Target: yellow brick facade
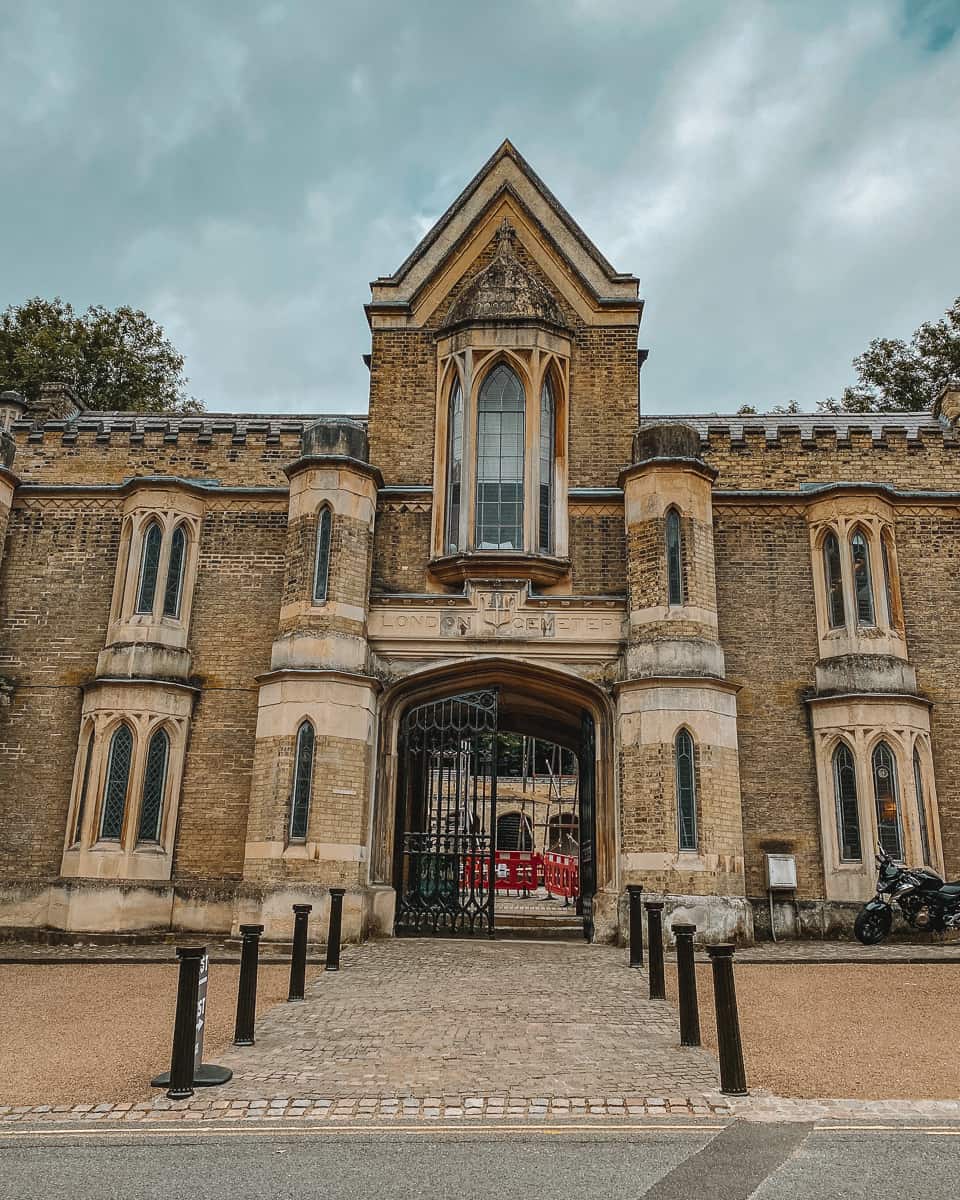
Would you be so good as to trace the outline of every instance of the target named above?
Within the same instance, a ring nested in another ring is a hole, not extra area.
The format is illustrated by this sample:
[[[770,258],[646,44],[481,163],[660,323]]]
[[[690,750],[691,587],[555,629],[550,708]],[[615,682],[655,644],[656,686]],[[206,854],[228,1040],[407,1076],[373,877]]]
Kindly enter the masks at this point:
[[[932,415],[658,418],[639,409],[638,281],[608,264],[510,145],[505,143],[397,272],[372,283],[369,406],[352,417],[218,416],[167,417],[71,411],[34,415],[14,397],[0,403],[0,599],[0,928],[109,932],[172,928],[223,934],[261,918],[273,937],[289,934],[291,903],[308,901],[324,916],[331,886],[346,886],[346,936],[391,931],[395,904],[398,795],[406,780],[402,721],[412,707],[483,687],[497,690],[505,728],[551,738],[576,754],[595,782],[593,934],[618,936],[626,884],[638,882],[708,932],[747,938],[766,929],[766,854],[794,855],[798,880],[785,931],[828,933],[843,927],[870,889],[870,848],[876,822],[869,755],[880,739],[895,747],[904,851],[920,844],[913,755],[920,764],[932,866],[960,875],[960,638],[951,619],[960,575],[960,445],[951,402]],[[514,544],[482,545],[472,510],[482,485],[476,439],[482,380],[496,361],[555,382],[553,418],[528,386],[523,403],[523,519]],[[821,538],[832,522],[849,531],[861,516],[874,532],[872,626],[845,609],[846,633],[829,626]],[[845,737],[856,747],[863,863],[839,859],[830,754]],[[136,829],[148,795],[148,738],[161,727],[174,732],[165,779],[178,781],[158,839],[141,843]],[[465,385],[461,519],[450,551],[450,371]],[[104,816],[116,729],[132,730],[124,835],[112,838]],[[168,572],[143,603],[145,551],[130,541],[131,515],[165,513],[159,562]],[[685,731],[694,745],[693,845],[681,846],[677,740]],[[673,507],[679,514],[682,597],[669,594],[665,522]],[[187,530],[180,589],[171,588],[172,530]],[[899,600],[886,603],[883,570],[892,553]],[[304,725],[312,748],[308,769],[297,767]],[[318,551],[321,512],[329,512],[329,547]],[[490,289],[505,274],[517,285],[501,297]]]

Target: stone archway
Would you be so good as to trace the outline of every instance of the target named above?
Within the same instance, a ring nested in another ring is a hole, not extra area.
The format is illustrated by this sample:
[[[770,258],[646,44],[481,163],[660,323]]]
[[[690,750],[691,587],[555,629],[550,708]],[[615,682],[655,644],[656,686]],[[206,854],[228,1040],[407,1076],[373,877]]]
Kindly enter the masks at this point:
[[[397,798],[400,775],[399,753],[403,716],[416,707],[464,692],[495,687],[504,728],[548,740],[581,753],[585,728],[591,729],[590,780],[594,809],[589,818],[593,829],[592,862],[588,864],[592,909],[587,915],[598,938],[606,940],[615,935],[617,919],[617,811],[615,788],[613,708],[609,697],[599,686],[566,670],[492,656],[482,660],[466,659],[435,665],[404,677],[385,690],[381,701],[374,812],[371,836],[370,882],[379,893],[376,924],[380,932],[392,931],[397,851]]]

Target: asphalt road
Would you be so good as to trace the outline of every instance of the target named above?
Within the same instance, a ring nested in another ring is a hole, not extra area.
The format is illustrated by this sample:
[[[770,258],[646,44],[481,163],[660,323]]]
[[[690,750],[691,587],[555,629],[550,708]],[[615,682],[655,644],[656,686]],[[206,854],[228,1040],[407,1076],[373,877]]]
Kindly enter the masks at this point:
[[[81,1134],[19,1131],[0,1135],[0,1197],[4,1200],[167,1200],[289,1200],[305,1196],[322,1200],[448,1200],[579,1200],[583,1197],[660,1200],[833,1200],[848,1196],[899,1196],[907,1200],[955,1200],[960,1192],[960,1127],[877,1126],[857,1129],[823,1129],[812,1125],[747,1123],[702,1126],[687,1125],[604,1128],[496,1129],[326,1129],[233,1127],[222,1132],[163,1128],[115,1133],[89,1129]]]

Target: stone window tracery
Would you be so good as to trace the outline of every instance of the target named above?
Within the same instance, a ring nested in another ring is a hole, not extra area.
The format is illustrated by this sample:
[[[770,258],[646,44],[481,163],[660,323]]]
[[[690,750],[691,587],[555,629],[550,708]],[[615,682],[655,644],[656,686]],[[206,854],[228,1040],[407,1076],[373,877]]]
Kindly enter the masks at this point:
[[[893,522],[893,510],[889,502],[878,497],[843,493],[814,501],[808,508],[821,658],[853,654],[882,654],[901,659],[907,659]]]
[[[163,537],[159,522],[151,521],[143,538],[138,595],[136,610],[137,614],[152,614],[154,608],[158,577],[160,556]]]
[[[856,769],[853,752],[845,741],[840,741],[833,755],[833,773],[840,857],[842,862],[861,862],[862,851]]]
[[[668,605],[682,605],[684,600],[683,555],[681,519],[677,509],[672,507],[667,510],[665,521],[665,542],[667,567]]]
[[[921,852],[924,865],[931,865],[933,861],[931,854],[931,849],[925,792],[923,781],[923,770],[919,748],[915,745],[913,753],[913,766],[915,793],[917,805],[920,836]]]
[[[103,680],[87,687],[61,869],[63,876],[91,876],[99,878],[162,879],[170,878],[180,788],[195,689],[181,684],[130,680]]]
[[[184,572],[186,557],[186,545],[187,539],[184,527],[181,523],[176,527],[172,536],[164,595],[163,616],[177,618],[180,614]]]
[[[677,734],[675,740],[675,765],[678,841],[679,849],[685,851],[696,851],[698,845],[696,807],[696,775],[693,738],[687,729],[681,729]]]
[[[319,509],[317,520],[316,549],[314,567],[313,594],[313,605],[326,604],[328,596],[329,574],[332,528],[332,512],[327,504]]]
[[[295,746],[294,776],[291,799],[291,811],[289,829],[289,840],[298,842],[306,840],[312,788],[312,779],[314,758],[315,734],[312,724],[308,721],[303,721],[298,729]]]
[[[567,395],[569,372],[568,342],[559,335],[530,331],[531,346],[517,345],[527,335],[518,333],[503,347],[499,330],[492,326],[479,330],[461,331],[441,343],[438,367],[437,432],[435,443],[431,575],[442,583],[461,583],[466,578],[491,578],[492,556],[512,555],[511,570],[542,584],[555,582],[567,573]]]
[[[101,804],[99,838],[106,841],[120,840],[122,836],[133,748],[133,734],[125,722],[118,727],[111,738],[107,771]]]
[[[874,749],[871,759],[877,820],[878,840],[885,852],[898,861],[903,858],[903,841],[900,810],[900,803],[895,756],[886,741],[881,741]]]
[[[167,773],[167,765],[169,754],[169,738],[165,730],[161,728],[152,735],[148,748],[142,793],[139,819],[138,842],[159,842]]]

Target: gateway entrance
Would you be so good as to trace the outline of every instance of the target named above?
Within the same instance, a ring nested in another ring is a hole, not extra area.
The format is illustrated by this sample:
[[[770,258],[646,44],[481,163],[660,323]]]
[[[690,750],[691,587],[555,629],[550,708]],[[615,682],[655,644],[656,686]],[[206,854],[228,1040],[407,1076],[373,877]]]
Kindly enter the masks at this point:
[[[593,721],[584,715],[579,741],[551,742],[540,728],[535,736],[516,728],[495,687],[424,703],[408,710],[401,722],[394,872],[397,900],[395,932],[410,935],[495,935],[499,910],[504,923],[531,929],[553,914],[578,915],[585,936],[592,936],[592,902],[596,890]]]

